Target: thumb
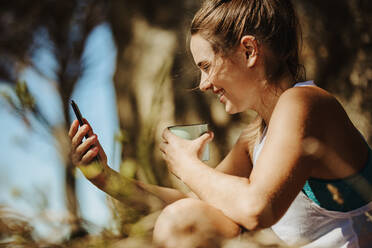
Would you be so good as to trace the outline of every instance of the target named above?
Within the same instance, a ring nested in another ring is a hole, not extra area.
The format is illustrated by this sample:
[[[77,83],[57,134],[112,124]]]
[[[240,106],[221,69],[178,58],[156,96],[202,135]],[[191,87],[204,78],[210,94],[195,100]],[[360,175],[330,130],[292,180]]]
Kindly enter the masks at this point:
[[[211,131],[209,131],[205,133],[196,139],[195,142],[201,147],[202,147],[207,143],[211,141],[214,137],[214,133]]]

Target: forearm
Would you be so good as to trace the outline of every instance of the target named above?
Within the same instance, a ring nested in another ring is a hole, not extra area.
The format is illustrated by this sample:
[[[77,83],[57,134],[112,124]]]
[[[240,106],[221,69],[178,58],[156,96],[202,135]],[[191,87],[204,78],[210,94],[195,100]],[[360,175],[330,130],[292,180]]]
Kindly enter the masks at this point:
[[[215,170],[225,174],[227,174],[240,177],[244,177],[248,178],[250,174],[251,170],[251,168],[249,165],[242,163],[238,165],[240,166],[236,166],[236,164],[233,166],[230,165],[233,164],[229,161],[225,161],[226,160],[223,161],[215,167]]]
[[[177,173],[184,182],[200,199],[221,210],[227,216],[236,222],[250,229],[256,228],[256,217],[260,206],[254,204],[256,196],[254,196],[254,192],[247,178],[243,177],[234,176],[222,173],[211,168],[196,159],[195,161],[191,161],[186,165],[180,165],[178,169]]]
[[[239,138],[239,139],[231,150],[223,160],[217,165],[215,169],[223,173],[240,177],[244,177],[248,178],[251,172],[253,166],[251,160],[248,150],[248,145],[244,138],[243,139],[244,135]]]
[[[124,177],[117,172],[106,165],[103,165],[103,169],[97,176],[93,177],[86,176],[94,185],[116,199],[127,204],[133,205],[137,207],[142,208],[147,204],[155,202],[154,198],[160,199],[159,207],[163,207],[173,202],[183,198],[187,198],[189,196],[175,189],[148,184],[132,179]],[[102,168],[101,164],[99,168]]]
[[[134,183],[147,192],[152,194],[160,199],[164,202],[164,204],[168,205],[178,200],[186,198],[198,198],[192,192],[188,193],[184,193],[176,189],[149,184],[144,183],[139,181],[135,181],[133,180]]]

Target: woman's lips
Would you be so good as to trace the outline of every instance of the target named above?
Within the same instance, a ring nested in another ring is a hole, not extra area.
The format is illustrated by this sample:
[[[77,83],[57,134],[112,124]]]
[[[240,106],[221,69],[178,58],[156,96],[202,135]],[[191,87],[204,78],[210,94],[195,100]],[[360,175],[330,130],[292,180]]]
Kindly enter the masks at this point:
[[[217,97],[221,103],[222,101],[223,103],[223,98],[225,91],[223,89],[219,90],[217,93],[216,91]]]

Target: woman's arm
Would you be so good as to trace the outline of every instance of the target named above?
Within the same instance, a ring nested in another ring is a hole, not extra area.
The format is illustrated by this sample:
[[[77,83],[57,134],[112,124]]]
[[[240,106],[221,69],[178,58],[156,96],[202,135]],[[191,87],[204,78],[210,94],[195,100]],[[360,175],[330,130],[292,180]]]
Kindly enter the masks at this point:
[[[87,124],[79,128],[79,123],[75,120],[71,125],[69,133],[72,146],[72,160],[75,165],[80,168],[85,177],[93,183],[97,187],[116,199],[139,209],[147,208],[150,201],[153,205],[155,197],[162,201],[157,203],[158,207],[163,207],[175,201],[190,196],[174,189],[148,184],[124,177],[107,165],[107,158],[105,153],[99,142],[97,137],[93,132],[88,122],[84,120]],[[83,138],[87,133],[90,137],[83,142],[82,143]],[[98,161],[92,161],[98,154],[101,159]]]
[[[225,158],[217,165],[215,169],[220,172],[231,175],[248,178],[250,174],[252,169],[252,165],[251,158],[249,153],[250,147],[249,147],[253,142],[250,132],[251,130],[247,129],[242,132],[237,141],[231,150]]]
[[[165,139],[168,143],[163,144],[162,149],[164,156],[171,171],[183,180],[199,198],[224,212],[224,214],[239,224],[249,229],[264,228],[272,225],[281,218],[301,189],[309,176],[316,161],[313,157],[306,155],[303,151],[304,140],[308,137],[318,137],[316,131],[317,114],[309,109],[306,103],[295,94],[287,94],[282,96],[277,105],[271,118],[264,147],[256,164],[248,178],[241,177],[224,174],[210,168],[197,159],[197,151],[208,139],[207,134],[194,141],[183,141],[166,130],[164,134]]]
[[[184,193],[176,189],[149,184],[136,180],[124,177],[114,170],[113,170],[107,166],[104,177],[105,177],[104,184],[96,183],[94,179],[90,181],[95,184],[99,188],[110,195],[120,200],[122,194],[125,196],[125,192],[121,193],[121,191],[127,189],[131,193],[136,196],[138,196],[140,201],[143,197],[155,196],[163,202],[163,205],[167,205],[181,199],[190,197],[194,197],[192,194]],[[114,188],[106,187],[111,183],[113,184],[118,183],[122,184],[123,187]],[[121,201],[125,201],[125,199],[121,199]]]

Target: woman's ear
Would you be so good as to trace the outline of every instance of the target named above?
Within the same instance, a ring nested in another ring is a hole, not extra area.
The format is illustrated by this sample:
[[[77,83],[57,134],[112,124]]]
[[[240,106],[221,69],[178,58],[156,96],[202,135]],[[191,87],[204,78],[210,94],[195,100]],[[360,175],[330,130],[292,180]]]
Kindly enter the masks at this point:
[[[258,56],[258,43],[255,37],[250,35],[246,35],[241,38],[241,40],[240,44],[243,51],[244,51],[248,67],[252,67],[255,66]]]

